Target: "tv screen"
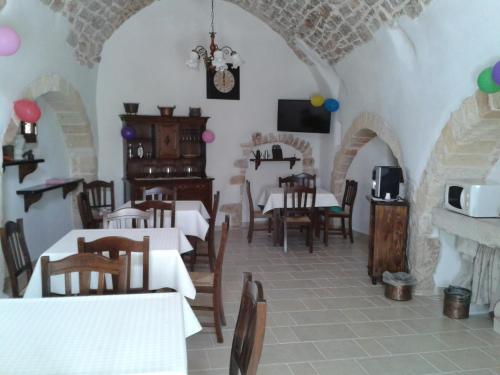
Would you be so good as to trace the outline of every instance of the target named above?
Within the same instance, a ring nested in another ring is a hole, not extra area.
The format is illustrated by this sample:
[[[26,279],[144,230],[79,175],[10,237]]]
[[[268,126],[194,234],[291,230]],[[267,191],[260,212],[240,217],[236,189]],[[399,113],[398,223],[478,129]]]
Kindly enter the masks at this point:
[[[313,107],[309,100],[288,100],[280,99],[278,102],[278,131],[300,132],[313,133],[330,133],[330,127],[331,113],[327,111],[322,107]]]

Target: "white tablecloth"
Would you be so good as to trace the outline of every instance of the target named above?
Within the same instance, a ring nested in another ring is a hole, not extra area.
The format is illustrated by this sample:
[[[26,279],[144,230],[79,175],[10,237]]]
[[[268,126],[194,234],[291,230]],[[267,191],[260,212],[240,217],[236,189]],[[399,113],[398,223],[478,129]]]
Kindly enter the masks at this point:
[[[192,246],[180,230],[176,228],[157,229],[153,228],[146,228],[142,229],[99,229],[73,230],[69,232],[42,254],[42,256],[49,256],[50,260],[58,260],[77,253],[77,238],[82,237],[88,242],[107,236],[119,236],[141,241],[145,235],[150,237],[149,266],[149,289],[153,290],[167,287],[172,288],[188,298],[194,299],[196,292],[188,272],[179,254],[192,251]],[[42,292],[41,285],[41,269],[40,262],[38,260],[23,297],[32,298],[41,297]],[[142,286],[142,254],[136,253],[132,255],[131,276],[131,288],[137,288]],[[64,275],[51,277],[51,287],[53,292],[64,293]],[[73,274],[72,281],[73,290],[76,294],[78,290],[78,279],[77,274]]]
[[[275,187],[265,187],[259,197],[258,201],[258,205],[264,206],[263,212],[267,212],[277,208],[284,208],[284,203],[283,194],[284,196],[283,188]],[[333,194],[325,189],[317,188],[316,191],[315,207],[328,207],[340,205]],[[292,204],[291,195],[289,195],[287,205],[289,206]],[[312,200],[308,198],[308,199],[309,206]]]
[[[208,220],[210,216],[204,205],[201,201],[184,201],[178,200],[176,203],[176,227],[182,230],[184,234],[197,237],[201,239],[205,239],[209,227]],[[165,225],[170,226],[170,213],[169,211],[165,213]],[[127,208],[131,207],[131,202],[129,201],[117,208]],[[151,220],[151,226],[152,224],[152,218]]]
[[[109,375],[138,374],[173,375],[187,374],[187,361],[186,338],[200,331],[201,327],[196,317],[184,298],[178,293],[159,293],[105,296],[75,297],[28,299],[0,299],[0,373],[8,375],[77,375],[105,374]]]

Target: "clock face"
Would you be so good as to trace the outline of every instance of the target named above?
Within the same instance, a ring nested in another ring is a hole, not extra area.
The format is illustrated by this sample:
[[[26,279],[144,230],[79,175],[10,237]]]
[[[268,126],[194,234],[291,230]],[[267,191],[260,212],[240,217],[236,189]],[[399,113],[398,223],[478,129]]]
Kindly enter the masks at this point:
[[[235,85],[235,77],[230,71],[226,70],[224,71],[220,71],[216,72],[213,79],[214,85],[217,90],[222,93],[228,93],[234,89]]]

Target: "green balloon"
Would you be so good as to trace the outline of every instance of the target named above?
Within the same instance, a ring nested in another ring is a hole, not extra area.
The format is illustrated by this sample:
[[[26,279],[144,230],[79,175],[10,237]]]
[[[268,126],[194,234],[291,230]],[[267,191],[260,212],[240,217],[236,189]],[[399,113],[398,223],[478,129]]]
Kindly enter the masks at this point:
[[[492,67],[489,67],[481,72],[478,77],[477,82],[478,86],[481,91],[489,94],[499,92],[500,90],[500,85],[496,84],[492,77]]]

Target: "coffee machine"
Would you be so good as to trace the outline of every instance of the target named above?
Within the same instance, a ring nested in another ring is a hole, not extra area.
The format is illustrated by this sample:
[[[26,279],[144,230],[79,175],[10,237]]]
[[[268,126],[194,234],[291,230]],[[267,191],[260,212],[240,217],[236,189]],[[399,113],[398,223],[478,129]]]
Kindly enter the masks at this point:
[[[372,197],[380,199],[386,199],[388,194],[390,195],[390,199],[394,199],[398,198],[400,183],[404,183],[402,170],[400,167],[388,166],[374,166],[372,173]]]

